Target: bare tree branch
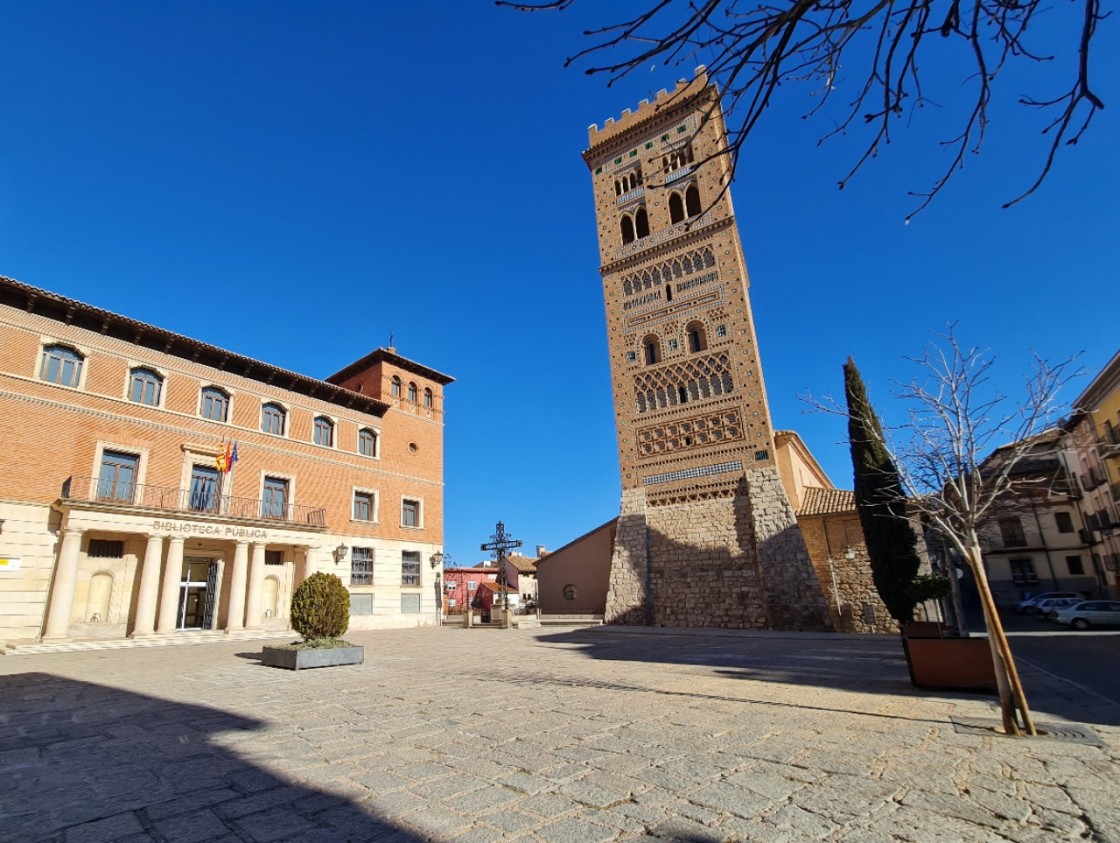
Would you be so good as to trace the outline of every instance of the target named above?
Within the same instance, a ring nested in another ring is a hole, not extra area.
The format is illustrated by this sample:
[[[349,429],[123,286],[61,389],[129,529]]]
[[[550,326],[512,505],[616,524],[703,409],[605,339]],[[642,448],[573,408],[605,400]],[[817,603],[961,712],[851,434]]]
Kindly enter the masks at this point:
[[[654,63],[671,66],[702,62],[721,87],[727,108],[729,151],[734,171],[743,147],[784,84],[807,84],[816,103],[802,116],[808,118],[823,111],[838,89],[857,80],[840,120],[819,141],[846,134],[861,122],[868,130],[867,139],[850,170],[837,184],[841,189],[891,141],[892,120],[926,104],[921,78],[943,66],[971,88],[970,106],[960,123],[951,124],[948,138],[939,142],[949,153],[948,163],[926,190],[910,192],[919,202],[907,221],[930,204],[970,156],[980,152],[987,130],[997,77],[1013,58],[1038,63],[1055,58],[1035,52],[1026,41],[1028,26],[1041,14],[1054,10],[1038,0],[948,0],[944,14],[934,17],[934,0],[687,0],[650,0],[647,9],[628,19],[584,32],[594,42],[570,56],[565,65],[581,64],[588,75],[606,74],[609,85]],[[1060,146],[1077,144],[1104,103],[1090,85],[1089,58],[1097,23],[1105,18],[1098,0],[1072,0],[1082,8],[1078,38],[1069,51],[1078,57],[1065,92],[1053,97],[1020,96],[1017,102],[1050,114],[1042,133],[1051,139],[1036,179],[1020,194],[1002,206],[1011,207],[1036,191],[1052,170]],[[529,12],[568,10],[576,0],[496,0],[497,5]],[[933,55],[949,55],[948,63],[933,61]],[[963,41],[967,57],[952,48]]]

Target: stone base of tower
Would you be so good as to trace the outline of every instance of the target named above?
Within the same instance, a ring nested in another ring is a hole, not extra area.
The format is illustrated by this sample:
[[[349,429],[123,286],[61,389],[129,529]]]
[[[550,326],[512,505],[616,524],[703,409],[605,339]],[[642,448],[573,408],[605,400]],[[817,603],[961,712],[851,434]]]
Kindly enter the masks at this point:
[[[604,617],[604,623],[646,625],[651,623],[649,596],[648,538],[645,490],[641,488],[623,491],[613,551]]]
[[[828,613],[822,590],[776,469],[756,469],[745,479],[647,494],[643,488],[624,492],[612,559],[605,622],[661,626],[812,630],[830,629]]]

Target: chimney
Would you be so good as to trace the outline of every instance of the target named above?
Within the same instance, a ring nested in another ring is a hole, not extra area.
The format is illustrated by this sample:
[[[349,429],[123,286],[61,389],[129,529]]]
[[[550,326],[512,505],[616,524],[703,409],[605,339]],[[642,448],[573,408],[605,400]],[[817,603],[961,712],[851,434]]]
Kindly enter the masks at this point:
[[[536,556],[538,559],[546,555],[548,551],[544,545],[536,545]]]

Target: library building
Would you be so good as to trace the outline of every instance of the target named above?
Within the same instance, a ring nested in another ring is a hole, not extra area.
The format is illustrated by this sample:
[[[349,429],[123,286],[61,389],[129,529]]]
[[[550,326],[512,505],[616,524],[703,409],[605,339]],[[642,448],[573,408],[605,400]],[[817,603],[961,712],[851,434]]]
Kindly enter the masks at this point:
[[[351,630],[436,625],[441,611],[443,493],[443,389],[454,379],[382,347],[320,381],[38,288],[0,276],[0,426],[5,444],[0,462],[0,648],[22,644],[287,630],[292,592],[305,577],[320,571],[338,575],[351,592]]]

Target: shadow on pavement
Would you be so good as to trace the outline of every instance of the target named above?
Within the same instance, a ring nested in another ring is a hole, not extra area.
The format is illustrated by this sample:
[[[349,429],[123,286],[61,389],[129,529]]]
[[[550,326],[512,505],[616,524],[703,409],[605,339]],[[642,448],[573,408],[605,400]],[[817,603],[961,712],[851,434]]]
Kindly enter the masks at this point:
[[[245,760],[214,739],[223,734],[223,742],[251,741],[264,722],[215,709],[169,701],[40,673],[0,676],[0,839],[25,841],[98,840],[129,841],[210,839],[340,841],[390,840],[399,843],[421,839],[369,814],[346,799],[284,780]]]
[[[995,703],[995,696],[921,691],[911,685],[900,641],[894,636],[856,638],[841,636],[790,634],[730,635],[711,630],[699,630],[605,626],[538,635],[540,643],[575,647],[588,658],[710,668],[716,674],[727,678],[816,687],[898,697],[952,699],[981,699]],[[1112,726],[1120,725],[1120,707],[1081,693],[1077,687],[1054,675],[1055,671],[1044,672],[1024,663],[1020,671],[1032,709],[1068,720]],[[1012,640],[1013,651],[1018,655],[1028,649],[1026,642]],[[908,719],[904,716],[850,710],[854,713]],[[679,693],[651,688],[640,689],[660,693]],[[766,701],[742,698],[742,702],[761,703]]]

